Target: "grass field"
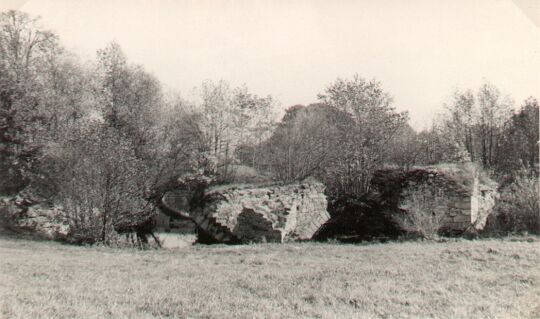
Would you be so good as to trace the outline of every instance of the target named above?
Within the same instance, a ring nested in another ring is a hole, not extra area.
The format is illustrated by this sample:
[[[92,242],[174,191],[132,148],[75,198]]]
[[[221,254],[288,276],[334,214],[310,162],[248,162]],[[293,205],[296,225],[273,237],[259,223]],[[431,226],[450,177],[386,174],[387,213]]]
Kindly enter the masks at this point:
[[[265,244],[249,246],[183,246],[173,249],[139,251],[128,249],[74,247],[53,243],[6,239],[0,239],[0,317],[11,318],[300,318],[540,318],[540,248],[538,239],[514,241],[508,240],[454,241],[443,243],[428,243],[418,242],[359,245],[317,244],[313,243],[276,245]]]

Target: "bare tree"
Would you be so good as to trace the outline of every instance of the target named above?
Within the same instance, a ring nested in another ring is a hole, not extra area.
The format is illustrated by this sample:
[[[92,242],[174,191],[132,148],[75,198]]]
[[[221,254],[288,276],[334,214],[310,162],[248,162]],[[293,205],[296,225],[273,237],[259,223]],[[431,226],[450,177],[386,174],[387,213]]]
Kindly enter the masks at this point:
[[[260,97],[249,92],[246,86],[242,86],[233,90],[232,103],[236,114],[235,119],[235,150],[240,146],[248,146],[251,151],[249,164],[256,169],[259,164],[257,160],[259,157],[257,153],[258,148],[254,147],[269,137],[275,125],[275,113],[276,101],[269,95],[265,97]]]
[[[476,161],[475,138],[474,132],[475,114],[475,100],[473,92],[469,90],[464,92],[456,91],[454,94],[454,99],[451,105],[447,105],[446,107],[449,113],[449,119],[444,122],[449,134],[458,146],[466,149],[472,161]]]
[[[447,105],[448,116],[445,121],[445,134],[453,140],[459,147],[463,147],[467,152],[471,161],[481,163],[484,168],[491,168],[497,160],[498,153],[498,148],[502,139],[503,128],[504,124],[510,116],[510,111],[511,101],[507,98],[503,97],[498,89],[492,85],[486,82],[479,89],[475,96],[470,90],[464,92],[456,91],[454,95],[454,100],[451,105]]]
[[[407,124],[401,127],[389,143],[387,150],[387,162],[396,165],[400,168],[408,171],[411,167],[420,162],[421,154],[421,144],[417,133]]]
[[[511,116],[510,120],[506,124],[498,146],[499,152],[495,155],[497,172],[504,174],[509,174],[522,169],[532,170],[538,172],[540,132],[539,121],[539,106],[538,101],[534,98],[530,97],[524,103],[520,110]]]
[[[477,95],[479,114],[477,123],[478,129],[478,136],[480,147],[480,159],[484,167],[489,168],[494,164],[498,145],[499,145],[502,135],[503,125],[510,116],[510,108],[511,102],[507,99],[502,98],[499,89],[485,82],[480,88]]]
[[[209,156],[213,157],[216,162],[218,173],[224,181],[233,176],[232,165],[235,161],[234,155],[236,148],[243,144],[252,145],[263,140],[271,129],[273,122],[272,113],[276,102],[269,96],[262,98],[248,92],[246,87],[233,89],[224,81],[215,82],[207,81],[200,88],[201,99],[199,111],[200,115],[200,129],[208,146],[210,152]]]
[[[453,162],[469,162],[471,157],[469,151],[467,151],[465,144],[461,143],[452,137],[452,133],[449,134],[446,119],[440,116],[433,120],[431,128],[423,131],[418,134],[418,141],[420,150],[418,162],[422,164],[432,165],[433,164]]]

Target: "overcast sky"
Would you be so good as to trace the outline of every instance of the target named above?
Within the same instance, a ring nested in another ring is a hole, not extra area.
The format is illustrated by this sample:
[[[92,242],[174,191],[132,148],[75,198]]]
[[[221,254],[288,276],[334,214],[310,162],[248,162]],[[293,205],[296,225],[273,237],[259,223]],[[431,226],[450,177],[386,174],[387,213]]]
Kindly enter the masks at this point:
[[[350,78],[355,73],[367,78],[377,78],[391,94],[398,110],[409,110],[413,126],[418,129],[425,128],[455,88],[475,88],[486,79],[513,97],[518,105],[530,94],[540,99],[540,29],[511,1],[435,1],[431,0],[389,1],[239,1],[79,0],[29,0],[19,9],[42,17],[42,23],[60,35],[65,46],[85,58],[94,58],[96,50],[113,40],[119,43],[131,61],[140,64],[153,73],[168,87],[179,90],[188,98],[192,88],[206,79],[223,79],[234,85],[246,84],[251,91],[260,95],[270,94],[279,100],[283,107],[314,102],[317,94],[338,77]]]

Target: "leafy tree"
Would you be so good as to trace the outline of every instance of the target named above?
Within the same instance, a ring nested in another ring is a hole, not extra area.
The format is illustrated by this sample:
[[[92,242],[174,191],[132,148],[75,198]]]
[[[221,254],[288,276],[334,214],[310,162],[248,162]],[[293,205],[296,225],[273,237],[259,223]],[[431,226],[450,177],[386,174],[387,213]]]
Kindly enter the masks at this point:
[[[98,91],[103,106],[102,115],[108,125],[118,130],[122,135],[131,140],[136,148],[137,156],[143,157],[147,145],[152,143],[157,111],[162,105],[162,97],[161,86],[158,80],[138,66],[129,65],[125,56],[117,42],[112,42],[104,49],[98,51],[98,68],[99,80]]]
[[[261,159],[266,169],[272,172],[277,179],[287,181],[300,180],[310,176],[316,176],[330,184],[335,183],[329,171],[339,159],[338,155],[341,151],[340,144],[345,137],[347,126],[352,121],[347,114],[327,105],[321,104],[314,104],[307,107],[301,106],[294,106],[288,109],[282,121],[277,127],[273,135],[262,145],[260,153],[265,158]]]
[[[58,49],[57,38],[54,34],[41,28],[38,23],[38,19],[17,11],[0,12],[0,164],[1,178],[0,192],[11,192],[19,190],[28,184],[33,166],[40,149],[39,136],[44,131],[46,120],[42,98],[47,83],[42,76],[48,55],[55,54]]]
[[[69,136],[60,146],[47,152],[48,169],[54,172],[48,182],[56,187],[57,191],[55,197],[63,206],[71,225],[71,240],[78,242],[97,242],[110,243],[114,232],[114,226],[123,223],[148,219],[153,213],[153,207],[150,202],[145,200],[150,187],[151,177],[143,161],[136,157],[133,145],[119,134],[117,130],[95,120],[84,120],[71,127]]]
[[[118,45],[113,43],[98,52],[98,61],[94,68],[84,66],[60,46],[55,35],[41,28],[37,20],[21,12],[11,11],[0,15],[0,192],[16,193],[26,187],[27,193],[63,207],[73,227],[74,237],[84,241],[97,241],[110,242],[114,227],[121,224],[143,222],[152,216],[162,186],[181,175],[195,170],[200,166],[199,153],[200,132],[194,128],[194,115],[180,112],[166,113],[160,82],[140,67],[129,64]]]
[[[367,81],[356,74],[352,80],[339,79],[328,86],[324,94],[320,94],[319,98],[322,102],[348,114],[353,119],[352,124],[347,130],[348,134],[344,140],[345,145],[334,173],[338,175],[340,182],[336,187],[339,192],[354,193],[364,193],[368,191],[373,172],[382,165],[388,144],[399,129],[406,123],[407,113],[397,113],[392,105],[392,99],[383,89],[379,81]]]

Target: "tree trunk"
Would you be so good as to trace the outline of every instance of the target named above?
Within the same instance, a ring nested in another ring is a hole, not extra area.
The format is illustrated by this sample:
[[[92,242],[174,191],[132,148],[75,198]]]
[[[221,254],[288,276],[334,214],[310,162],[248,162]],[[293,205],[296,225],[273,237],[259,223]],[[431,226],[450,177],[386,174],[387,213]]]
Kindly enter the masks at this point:
[[[103,217],[102,234],[101,239],[103,243],[106,243],[106,232],[107,216],[107,212],[104,211],[103,213]]]
[[[102,229],[102,234],[101,239],[104,244],[107,242],[107,229],[108,217],[110,206],[109,200],[110,180],[110,174],[107,174],[106,180],[105,183],[105,196],[103,210],[102,215],[103,213],[102,224],[103,222]]]
[[[482,138],[481,136],[482,142],[482,161],[483,167],[487,167],[487,153],[486,136],[485,131],[486,130],[482,129]]]
[[[494,141],[493,132],[493,128],[491,125],[490,130],[489,136],[488,155],[488,167],[492,167],[491,166],[493,162],[493,143],[494,145],[493,139]]]

